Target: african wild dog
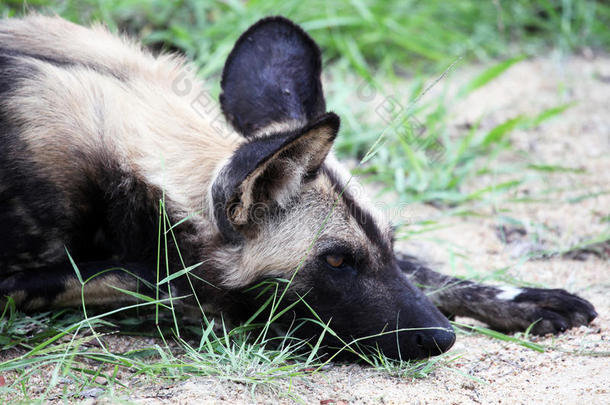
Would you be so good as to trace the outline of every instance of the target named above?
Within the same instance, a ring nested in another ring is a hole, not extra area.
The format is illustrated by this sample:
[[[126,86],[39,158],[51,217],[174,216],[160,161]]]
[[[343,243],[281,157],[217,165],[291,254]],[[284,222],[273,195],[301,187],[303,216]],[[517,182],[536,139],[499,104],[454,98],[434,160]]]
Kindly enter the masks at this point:
[[[204,89],[181,58],[169,55],[154,56],[128,40],[119,38],[98,26],[89,30],[57,18],[32,16],[0,21],[0,245],[0,296],[10,296],[24,311],[81,304],[81,288],[67,251],[85,279],[110,268],[87,283],[83,292],[88,305],[121,305],[134,298],[111,287],[133,288],[165,278],[165,263],[172,273],[194,265],[190,271],[158,286],[171,296],[186,296],[184,304],[240,322],[252,316],[259,303],[248,287],[270,278],[293,279],[286,296],[287,303],[303,298],[343,339],[359,338],[397,329],[413,328],[368,339],[390,357],[417,358],[442,353],[452,346],[455,336],[445,315],[470,315],[504,331],[524,330],[533,322],[535,333],[556,332],[591,321],[596,315],[591,304],[562,290],[490,287],[455,279],[430,271],[405,255],[394,253],[392,229],[352,188],[353,181],[329,152],[339,129],[339,117],[326,109],[320,78],[321,61],[319,48],[303,30],[284,17],[261,19],[240,37],[227,60],[222,77],[221,110],[239,135],[219,134],[210,119],[200,115],[175,84],[188,85],[194,93]],[[285,323],[312,315],[300,301],[286,315]],[[295,331],[304,337],[315,336],[319,331],[313,324]],[[160,250],[163,273],[157,276],[157,254]],[[159,247],[159,228],[168,241]],[[418,283],[429,297],[411,283]],[[173,226],[170,233],[164,215]]]

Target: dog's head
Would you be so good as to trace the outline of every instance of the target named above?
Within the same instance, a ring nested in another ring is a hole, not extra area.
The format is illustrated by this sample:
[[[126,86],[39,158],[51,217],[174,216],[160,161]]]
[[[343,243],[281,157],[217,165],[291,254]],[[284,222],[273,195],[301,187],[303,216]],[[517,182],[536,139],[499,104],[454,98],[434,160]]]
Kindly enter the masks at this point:
[[[299,27],[280,16],[260,20],[240,37],[226,63],[223,74],[221,102],[224,115],[247,140],[219,170],[210,189],[213,216],[222,242],[213,259],[224,269],[223,282],[227,288],[239,289],[269,278],[292,279],[286,299],[293,302],[302,298],[307,304],[300,303],[290,312],[305,318],[314,318],[308,306],[345,341],[377,335],[362,342],[375,345],[390,357],[410,359],[441,353],[453,345],[454,335],[447,320],[407,278],[400,270],[393,253],[392,227],[366,201],[351,177],[329,153],[340,126],[339,116],[326,110],[320,78],[321,58],[317,44]],[[299,332],[308,338],[321,330],[312,325],[299,328]],[[335,339],[329,339],[329,344],[341,344]]]

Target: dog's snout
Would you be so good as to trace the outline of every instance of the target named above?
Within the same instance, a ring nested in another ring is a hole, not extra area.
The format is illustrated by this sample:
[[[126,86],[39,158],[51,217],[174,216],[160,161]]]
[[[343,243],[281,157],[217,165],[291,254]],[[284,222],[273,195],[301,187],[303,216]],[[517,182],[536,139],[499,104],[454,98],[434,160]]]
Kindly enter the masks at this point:
[[[415,335],[415,342],[420,352],[422,357],[427,357],[442,354],[451,348],[455,342],[456,338],[455,333],[451,330],[443,328],[439,328],[437,329],[428,329],[416,332]]]

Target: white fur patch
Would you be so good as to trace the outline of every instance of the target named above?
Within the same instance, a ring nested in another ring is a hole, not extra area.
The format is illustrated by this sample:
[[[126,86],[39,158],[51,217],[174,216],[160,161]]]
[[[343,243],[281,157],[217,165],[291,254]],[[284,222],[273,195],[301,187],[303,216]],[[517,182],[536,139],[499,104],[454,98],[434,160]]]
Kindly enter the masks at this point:
[[[512,300],[517,296],[523,292],[523,289],[517,287],[511,286],[504,286],[499,288],[502,291],[496,295],[497,300],[498,299],[505,300]]]

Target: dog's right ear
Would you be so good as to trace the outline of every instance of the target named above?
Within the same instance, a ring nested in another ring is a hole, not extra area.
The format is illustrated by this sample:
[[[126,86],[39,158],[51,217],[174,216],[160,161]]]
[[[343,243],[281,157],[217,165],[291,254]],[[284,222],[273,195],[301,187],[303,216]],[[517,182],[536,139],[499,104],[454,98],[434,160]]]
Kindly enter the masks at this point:
[[[252,235],[258,231],[259,221],[276,208],[285,208],[298,193],[305,179],[316,175],[328,155],[338,131],[340,123],[339,117],[333,113],[328,113],[300,129],[263,137],[255,137],[242,144],[217,175],[210,190],[211,201],[216,224],[225,241],[235,243],[241,240],[244,235]]]
[[[325,103],[320,79],[321,67],[320,51],[313,39],[294,23],[284,17],[269,17],[259,21],[252,26],[238,39],[225,64],[222,77],[220,101],[224,115],[239,133],[247,137],[255,134],[265,127],[276,125],[295,128],[304,126],[314,120],[325,112]]]

